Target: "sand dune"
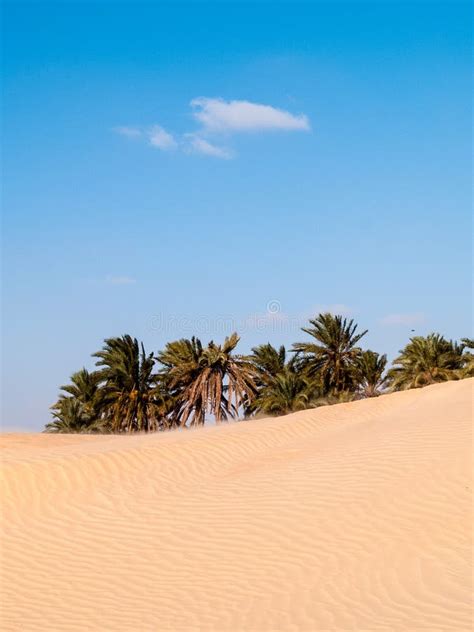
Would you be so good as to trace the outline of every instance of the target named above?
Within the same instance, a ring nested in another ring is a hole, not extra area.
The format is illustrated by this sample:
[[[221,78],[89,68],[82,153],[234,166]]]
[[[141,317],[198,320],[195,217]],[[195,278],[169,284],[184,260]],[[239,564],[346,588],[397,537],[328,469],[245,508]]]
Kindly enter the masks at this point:
[[[224,427],[154,436],[103,437],[3,434],[2,439],[2,630],[252,631],[381,630],[470,630],[472,622],[471,527],[471,379],[359,402],[311,410],[277,419],[245,422]]]

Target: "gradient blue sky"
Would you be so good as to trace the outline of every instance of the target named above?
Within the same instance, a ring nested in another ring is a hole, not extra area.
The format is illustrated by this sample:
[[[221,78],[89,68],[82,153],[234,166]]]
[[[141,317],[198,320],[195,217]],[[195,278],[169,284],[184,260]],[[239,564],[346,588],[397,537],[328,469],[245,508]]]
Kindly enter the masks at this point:
[[[105,337],[129,333],[143,340],[150,351],[162,348],[166,341],[196,332],[204,339],[220,339],[235,327],[242,333],[242,352],[259,342],[288,343],[305,338],[298,329],[307,317],[322,308],[345,311],[370,330],[365,345],[393,356],[415,329],[420,335],[436,329],[455,339],[471,332],[470,262],[471,250],[471,16],[469,2],[367,2],[325,3],[98,3],[4,3],[3,106],[4,149],[3,236],[3,427],[41,430],[58,389],[75,369],[93,364],[90,357]],[[197,97],[243,100],[306,116],[311,130],[262,130],[262,120],[250,131],[239,130],[241,110],[235,112],[237,123],[213,132],[194,119],[190,102]],[[228,158],[204,154],[191,144],[196,138],[233,154]],[[160,147],[150,144],[152,125],[159,125],[174,138],[159,136]]]

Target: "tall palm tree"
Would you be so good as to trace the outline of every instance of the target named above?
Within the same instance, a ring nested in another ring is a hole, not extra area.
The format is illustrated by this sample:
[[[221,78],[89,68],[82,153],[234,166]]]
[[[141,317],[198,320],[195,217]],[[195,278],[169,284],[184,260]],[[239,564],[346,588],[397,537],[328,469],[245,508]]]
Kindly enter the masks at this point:
[[[393,362],[393,367],[389,370],[388,375],[393,390],[403,390],[420,387],[435,383],[459,378],[463,363],[463,347],[447,340],[439,334],[432,333],[425,337],[419,336],[414,336]]]
[[[356,361],[354,368],[354,380],[357,386],[358,391],[362,397],[374,397],[379,396],[387,382],[387,378],[384,374],[387,362],[387,356],[379,354],[371,350],[367,350],[361,352]]]
[[[293,349],[297,352],[301,366],[309,378],[318,380],[325,394],[344,392],[353,388],[353,368],[361,352],[357,344],[367,332],[367,330],[357,333],[357,326],[353,320],[349,321],[341,316],[323,312],[310,322],[310,327],[301,329],[313,338],[315,342],[303,342],[294,344]]]
[[[185,424],[182,417],[184,409],[187,403],[185,391],[198,377],[200,363],[204,350],[201,342],[196,336],[189,339],[182,339],[167,343],[164,350],[159,352],[156,357],[161,367],[158,373],[159,384],[164,392],[168,394],[169,407],[168,412],[168,420],[170,427],[177,427]],[[196,401],[193,421],[194,425],[204,424],[206,409],[203,401]]]
[[[103,397],[102,406],[106,417],[115,432],[154,431],[160,428],[160,419],[162,415],[161,402],[156,395],[156,376],[153,372],[154,364],[153,354],[146,354],[143,344],[139,344],[137,339],[125,334],[124,336],[106,339],[102,350],[92,355],[98,358],[96,365],[102,368],[98,371],[98,375],[103,384]]]
[[[229,417],[236,417],[241,406],[253,396],[255,391],[254,376],[254,369],[250,361],[243,356],[233,353],[239,341],[239,336],[235,332],[220,345],[210,342],[207,347],[203,347],[201,341],[195,337],[190,340],[184,339],[166,345],[165,350],[159,353],[157,357],[162,366],[160,378],[167,388],[175,403],[174,418],[181,425],[186,425],[188,421],[193,425],[203,425],[207,414],[213,415],[217,424]]]

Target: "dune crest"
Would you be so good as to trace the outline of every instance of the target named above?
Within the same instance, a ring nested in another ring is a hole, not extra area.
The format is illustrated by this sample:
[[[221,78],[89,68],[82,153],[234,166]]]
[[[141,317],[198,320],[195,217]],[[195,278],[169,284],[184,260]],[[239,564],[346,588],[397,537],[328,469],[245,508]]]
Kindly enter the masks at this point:
[[[135,436],[2,435],[1,630],[245,631],[388,630],[464,631],[472,628],[471,520],[472,480],[472,380],[463,380],[352,403],[310,410],[283,417],[184,432]]]

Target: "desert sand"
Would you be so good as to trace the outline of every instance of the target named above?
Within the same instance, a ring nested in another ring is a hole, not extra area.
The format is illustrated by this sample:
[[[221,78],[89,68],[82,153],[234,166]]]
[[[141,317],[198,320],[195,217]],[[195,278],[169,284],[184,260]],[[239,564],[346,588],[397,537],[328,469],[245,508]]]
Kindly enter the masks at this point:
[[[472,380],[463,380],[363,401],[310,410],[283,417],[149,436],[102,436],[2,434],[2,630],[252,631],[383,630],[459,631],[472,629],[471,525]]]

